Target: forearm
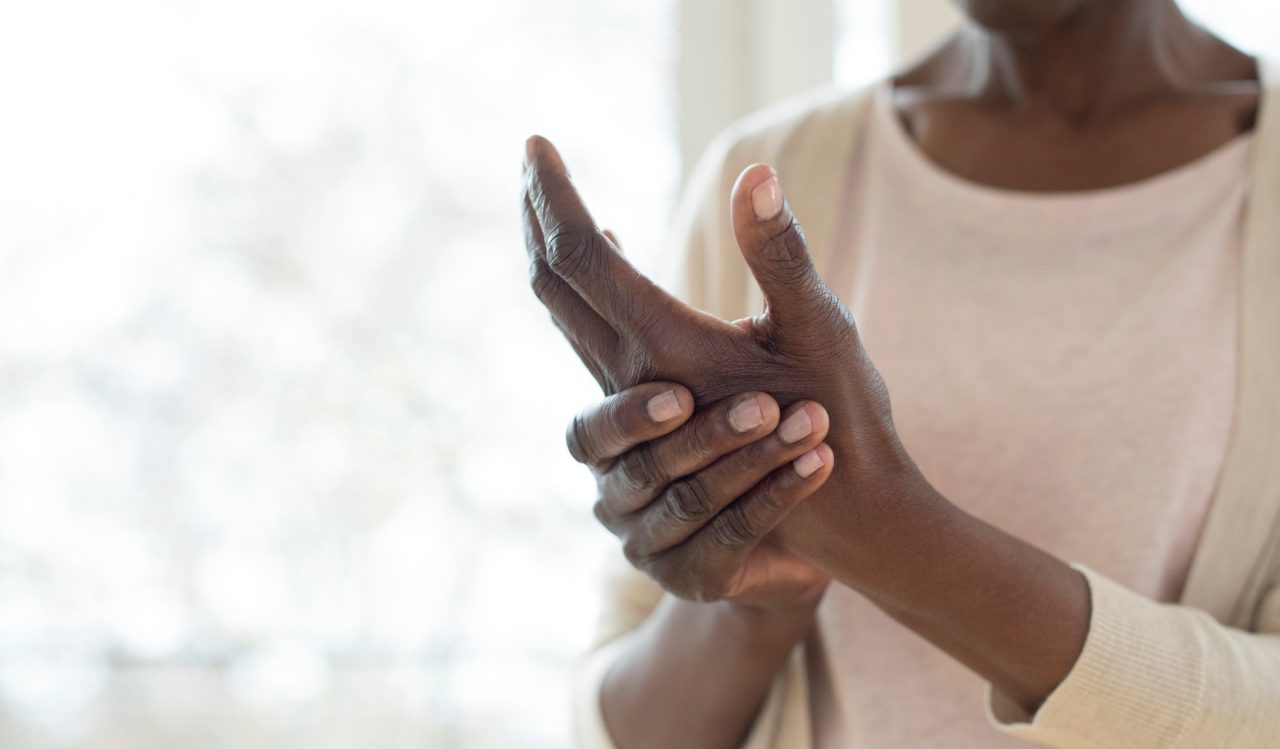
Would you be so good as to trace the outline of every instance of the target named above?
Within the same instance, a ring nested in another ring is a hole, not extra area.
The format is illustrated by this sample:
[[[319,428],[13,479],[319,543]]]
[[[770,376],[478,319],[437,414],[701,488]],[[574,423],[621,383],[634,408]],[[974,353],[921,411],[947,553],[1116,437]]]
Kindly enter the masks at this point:
[[[846,498],[840,522],[827,522],[827,528],[855,529],[838,534],[828,531],[824,541],[814,535],[806,556],[828,570],[837,580],[858,590],[899,621],[963,663],[1033,712],[1070,671],[1083,646],[1090,614],[1088,585],[1082,576],[1060,560],[956,508],[921,480],[918,486],[909,483],[897,496]]]
[[[867,581],[874,600],[903,623],[970,667],[1032,713],[1069,673],[1083,647],[1089,620],[1089,590],[1083,576],[1056,558],[967,514],[949,543],[943,545],[932,559],[917,559],[915,564],[903,563],[907,574],[897,581]]]
[[[619,748],[680,746],[737,747],[746,739],[774,678],[785,665],[790,653],[813,625],[816,602],[783,611],[747,608],[730,602],[694,603],[667,596],[637,633],[603,680],[601,703],[606,726]]]

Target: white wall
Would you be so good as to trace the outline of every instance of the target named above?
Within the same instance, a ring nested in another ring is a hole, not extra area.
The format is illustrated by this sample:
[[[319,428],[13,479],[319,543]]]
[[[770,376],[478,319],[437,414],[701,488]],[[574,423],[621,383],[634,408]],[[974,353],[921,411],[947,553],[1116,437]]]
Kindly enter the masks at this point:
[[[680,51],[678,59],[678,131],[685,174],[712,138],[728,124],[757,109],[832,80],[836,37],[835,6],[831,0],[790,0],[784,3],[776,0],[686,0],[680,4]]]
[[[678,132],[685,174],[710,141],[725,126],[751,112],[808,89],[834,82],[846,85],[861,84],[887,74],[894,65],[923,53],[953,29],[960,16],[946,0],[683,0],[679,12],[680,38],[678,62]]]
[[[917,59],[935,46],[958,26],[964,16],[947,0],[893,0],[895,27],[893,34],[895,63],[906,63]]]

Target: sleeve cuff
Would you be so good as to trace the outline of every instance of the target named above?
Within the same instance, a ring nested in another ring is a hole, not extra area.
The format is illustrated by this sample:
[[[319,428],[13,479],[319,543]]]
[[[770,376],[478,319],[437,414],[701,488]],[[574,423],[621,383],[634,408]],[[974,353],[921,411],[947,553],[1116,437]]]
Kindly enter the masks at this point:
[[[989,691],[987,706],[989,718],[1003,732],[1037,742],[1065,748],[1102,746],[1173,747],[1193,722],[1203,703],[1203,646],[1195,627],[1170,614],[1167,606],[1153,602],[1084,567],[1073,565],[1087,579],[1091,597],[1090,627],[1082,651],[1074,667],[1033,716],[993,686]]]

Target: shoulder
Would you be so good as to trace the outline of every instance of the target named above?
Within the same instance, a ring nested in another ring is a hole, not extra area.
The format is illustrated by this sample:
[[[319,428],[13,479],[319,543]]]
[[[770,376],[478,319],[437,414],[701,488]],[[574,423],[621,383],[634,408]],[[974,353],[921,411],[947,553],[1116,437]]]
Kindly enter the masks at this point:
[[[803,215],[811,246],[823,245],[835,206],[834,199],[865,112],[871,99],[870,89],[844,90],[829,89],[812,92],[768,108],[735,123],[714,139],[689,177],[673,223],[673,240],[664,278],[689,302],[724,319],[736,319],[758,310],[758,292],[738,254],[727,209],[728,196],[738,175],[752,163],[766,163],[776,168],[786,186],[788,200],[799,215]]]
[[[749,165],[758,162],[770,163],[781,171],[787,171],[790,162],[811,152],[824,152],[841,146],[860,125],[863,113],[871,99],[871,88],[845,89],[830,87],[808,92],[763,109],[729,126],[709,146],[701,162],[704,168],[709,164],[734,174]]]
[[[686,223],[714,222],[723,213],[722,206],[736,177],[748,166],[755,163],[768,163],[793,187],[797,184],[823,183],[827,172],[843,161],[852,146],[872,99],[873,86],[855,89],[822,88],[778,103],[739,120],[721,132],[706,149],[688,177],[680,212]]]

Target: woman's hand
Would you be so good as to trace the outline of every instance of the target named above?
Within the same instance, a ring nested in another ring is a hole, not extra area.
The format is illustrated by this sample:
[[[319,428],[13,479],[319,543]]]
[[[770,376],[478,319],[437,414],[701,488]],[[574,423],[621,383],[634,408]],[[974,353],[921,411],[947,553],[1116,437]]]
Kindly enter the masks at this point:
[[[807,253],[803,234],[783,197],[775,174],[760,164],[743,172],[730,198],[733,224],[744,257],[763,292],[767,307],[759,316],[727,323],[674,299],[632,267],[596,225],[576,191],[557,152],[546,140],[530,138],[526,179],[525,224],[533,288],[607,393],[658,379],[687,384],[699,406],[720,401],[734,392],[767,391],[784,407],[807,398],[821,403],[829,410],[832,426],[828,441],[834,453],[834,479],[795,512],[780,533],[788,546],[812,561],[826,562],[831,553],[849,553],[821,535],[835,528],[871,529],[873,510],[900,510],[906,503],[931,504],[936,497],[910,461],[893,428],[887,391],[862,346],[850,313],[819,277]]]
[[[1076,660],[1088,629],[1090,596],[1084,577],[1058,559],[956,508],[929,485],[908,457],[893,428],[886,389],[862,347],[850,314],[820,279],[809,258],[801,232],[770,169],[759,165],[744,170],[731,194],[732,223],[740,250],[767,300],[763,314],[729,324],[678,302],[636,271],[597,230],[549,142],[530,139],[525,200],[526,234],[535,291],[608,392],[656,378],[684,382],[700,405],[714,403],[734,392],[769,391],[784,407],[806,398],[822,403],[829,412],[834,465],[831,479],[793,511],[775,535],[786,547],[862,593],[895,618],[978,672],[1031,712],[1057,686]]]
[[[813,625],[816,608],[830,580],[827,574],[784,550],[771,538],[771,529],[829,477],[833,456],[822,440],[827,426],[826,412],[814,402],[796,403],[783,414],[771,396],[761,393],[737,393],[695,412],[693,394],[678,384],[654,382],[623,390],[586,408],[571,423],[566,436],[572,455],[592,468],[598,482],[597,518],[621,539],[627,558],[670,593],[635,631],[603,681],[599,698],[604,722],[618,746],[741,746],[776,674]]]
[[[738,604],[769,609],[812,608],[825,590],[829,576],[780,547],[769,534],[793,508],[812,494],[831,475],[832,453],[823,442],[828,424],[826,411],[814,402],[795,403],[783,413],[771,396],[760,392],[736,394],[695,412],[693,395],[680,385],[659,382],[640,384],[594,403],[573,420],[566,435],[573,457],[592,468],[599,488],[595,516],[622,541],[626,558],[674,595],[695,601],[728,600]]]

